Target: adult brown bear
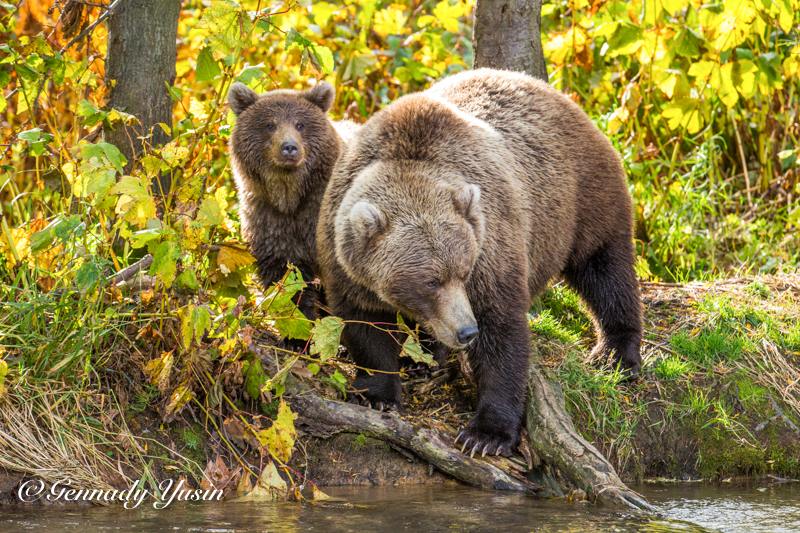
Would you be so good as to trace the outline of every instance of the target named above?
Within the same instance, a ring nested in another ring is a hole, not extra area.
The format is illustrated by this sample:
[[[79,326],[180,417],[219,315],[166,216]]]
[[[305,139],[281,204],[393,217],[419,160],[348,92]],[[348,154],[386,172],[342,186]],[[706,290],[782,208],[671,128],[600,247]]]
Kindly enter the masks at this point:
[[[640,367],[641,307],[633,262],[631,202],[620,160],[611,144],[576,104],[544,83],[519,73],[482,69],[451,76],[422,93],[405,96],[375,115],[354,138],[335,168],[321,205],[317,241],[322,281],[333,312],[352,322],[344,330],[343,342],[359,366],[382,371],[371,375],[361,370],[354,384],[375,404],[399,404],[401,391],[398,372],[399,338],[363,322],[394,323],[397,310],[423,325],[435,338],[453,348],[466,350],[478,384],[477,413],[457,438],[474,452],[508,454],[519,441],[530,352],[527,314],[532,298],[541,292],[552,277],[560,274],[582,295],[599,324],[599,350],[614,354],[620,365],[635,374]]]

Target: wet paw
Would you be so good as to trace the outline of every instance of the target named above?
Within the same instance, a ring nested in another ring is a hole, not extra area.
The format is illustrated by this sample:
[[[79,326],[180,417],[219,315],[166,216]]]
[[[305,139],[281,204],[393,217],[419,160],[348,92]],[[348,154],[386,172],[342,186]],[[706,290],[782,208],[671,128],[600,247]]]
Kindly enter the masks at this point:
[[[517,445],[519,440],[518,436],[512,438],[507,435],[500,435],[483,431],[470,425],[460,431],[456,437],[455,442],[456,447],[460,446],[462,452],[468,454],[472,457],[477,453],[483,457],[494,455],[510,456],[513,450]]]

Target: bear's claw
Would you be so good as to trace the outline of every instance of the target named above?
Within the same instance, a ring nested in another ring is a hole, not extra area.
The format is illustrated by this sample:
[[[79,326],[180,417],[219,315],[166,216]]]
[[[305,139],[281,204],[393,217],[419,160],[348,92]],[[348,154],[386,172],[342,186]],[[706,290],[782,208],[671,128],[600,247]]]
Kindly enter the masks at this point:
[[[454,442],[456,446],[461,442],[461,452],[466,454],[469,447],[469,457],[474,458],[476,451],[480,451],[482,457],[494,455],[510,456],[512,444],[514,443],[503,437],[488,435],[471,428],[464,428],[457,435]]]

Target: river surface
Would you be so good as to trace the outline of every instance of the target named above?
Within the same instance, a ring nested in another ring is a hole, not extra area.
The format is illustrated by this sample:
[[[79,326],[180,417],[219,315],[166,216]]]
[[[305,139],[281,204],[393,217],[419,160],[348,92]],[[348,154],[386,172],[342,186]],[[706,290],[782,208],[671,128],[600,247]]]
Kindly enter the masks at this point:
[[[148,503],[135,510],[126,510],[117,505],[106,507],[65,508],[56,506],[0,508],[0,532],[31,531],[55,531],[88,533],[114,531],[183,531],[206,532],[264,531],[287,532],[314,531],[329,533],[340,531],[373,532],[411,531],[417,533],[444,531],[480,531],[508,533],[519,531],[574,531],[657,532],[668,531],[779,532],[800,531],[800,484],[764,485],[744,487],[686,484],[650,485],[637,488],[659,509],[660,516],[624,512],[582,503],[571,504],[560,501],[539,501],[517,494],[485,492],[470,488],[429,486],[375,488],[326,488],[332,500],[315,504],[218,502],[174,505],[157,511]]]

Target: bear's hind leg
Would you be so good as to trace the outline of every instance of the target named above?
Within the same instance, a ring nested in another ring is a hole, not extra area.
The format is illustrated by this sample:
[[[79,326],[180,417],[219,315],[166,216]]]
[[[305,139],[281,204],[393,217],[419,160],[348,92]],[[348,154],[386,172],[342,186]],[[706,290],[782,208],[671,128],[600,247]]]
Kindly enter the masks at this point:
[[[587,258],[581,261],[572,261],[563,273],[567,281],[583,298],[594,315],[600,328],[597,350],[606,355],[614,353],[615,361],[634,378],[641,368],[640,346],[642,333],[641,312],[641,304],[638,284],[633,265],[634,259],[633,246],[628,236],[621,237],[602,246]]]
[[[342,336],[342,343],[355,363],[360,367],[357,371],[357,376],[353,383],[353,388],[364,392],[360,393],[370,402],[371,406],[380,409],[400,406],[402,390],[399,375],[399,356],[403,340],[396,338],[385,330],[392,329],[396,319],[391,313],[379,313],[353,310],[348,313],[337,313],[348,322],[345,326]],[[375,370],[370,372],[364,369]]]

